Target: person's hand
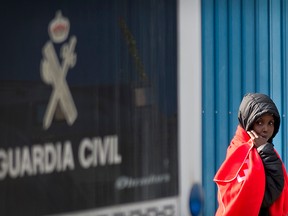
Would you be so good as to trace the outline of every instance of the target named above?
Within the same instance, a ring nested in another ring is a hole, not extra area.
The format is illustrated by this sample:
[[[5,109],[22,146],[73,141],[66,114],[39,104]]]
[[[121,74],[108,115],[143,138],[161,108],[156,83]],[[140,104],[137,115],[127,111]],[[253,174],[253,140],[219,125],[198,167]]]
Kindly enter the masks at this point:
[[[253,130],[249,131],[247,131],[247,132],[250,137],[252,141],[256,148],[257,147],[258,147],[262,145],[267,143],[268,142],[267,138],[263,137],[259,135]]]

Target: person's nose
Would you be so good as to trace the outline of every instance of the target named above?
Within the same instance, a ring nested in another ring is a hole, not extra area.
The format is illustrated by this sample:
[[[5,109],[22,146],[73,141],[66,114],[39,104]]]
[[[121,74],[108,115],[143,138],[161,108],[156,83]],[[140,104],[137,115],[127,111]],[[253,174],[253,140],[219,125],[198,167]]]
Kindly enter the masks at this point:
[[[264,133],[268,132],[268,124],[264,124],[262,130]]]

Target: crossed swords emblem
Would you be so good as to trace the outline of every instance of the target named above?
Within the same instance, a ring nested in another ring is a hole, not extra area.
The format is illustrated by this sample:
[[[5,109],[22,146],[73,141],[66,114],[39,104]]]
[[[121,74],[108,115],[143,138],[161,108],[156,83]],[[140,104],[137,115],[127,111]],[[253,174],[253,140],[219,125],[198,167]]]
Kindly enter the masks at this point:
[[[74,52],[77,40],[75,36],[70,37],[70,41],[62,45],[60,52],[60,56],[62,60],[61,64],[56,54],[55,49],[52,42],[48,41],[45,45],[42,50],[43,56],[41,63],[41,76],[44,82],[48,84],[52,85],[53,89],[44,117],[43,126],[44,129],[48,129],[50,126],[56,110],[57,105],[59,104],[62,111],[68,124],[71,125],[73,124],[77,117],[77,111],[73,99],[66,81],[66,76],[69,68],[73,68],[75,66],[77,58],[76,54]]]

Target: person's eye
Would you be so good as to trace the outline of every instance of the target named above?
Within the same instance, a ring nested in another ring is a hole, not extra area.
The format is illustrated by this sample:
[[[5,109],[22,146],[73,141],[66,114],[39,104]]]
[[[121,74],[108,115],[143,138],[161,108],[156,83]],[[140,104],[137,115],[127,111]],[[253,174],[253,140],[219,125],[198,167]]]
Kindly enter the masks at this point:
[[[256,121],[256,124],[261,125],[262,125],[262,121]]]
[[[274,122],[272,121],[268,123],[270,124],[268,125],[274,125]]]

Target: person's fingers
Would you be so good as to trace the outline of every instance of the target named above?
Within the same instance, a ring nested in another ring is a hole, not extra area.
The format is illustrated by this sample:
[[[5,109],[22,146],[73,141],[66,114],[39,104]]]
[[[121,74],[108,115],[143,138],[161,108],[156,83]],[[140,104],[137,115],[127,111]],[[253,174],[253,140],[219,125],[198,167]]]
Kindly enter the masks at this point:
[[[255,138],[259,138],[259,135],[253,130],[251,130],[252,135],[253,134]]]
[[[248,134],[253,141],[256,137],[255,133],[254,133],[251,131],[247,131]]]
[[[267,139],[266,138],[261,136],[262,135],[259,135],[253,130],[249,131],[247,131],[247,132],[255,146],[258,147],[263,144],[267,143]]]

